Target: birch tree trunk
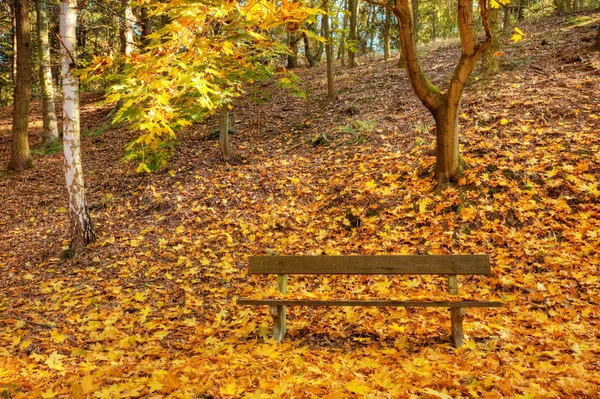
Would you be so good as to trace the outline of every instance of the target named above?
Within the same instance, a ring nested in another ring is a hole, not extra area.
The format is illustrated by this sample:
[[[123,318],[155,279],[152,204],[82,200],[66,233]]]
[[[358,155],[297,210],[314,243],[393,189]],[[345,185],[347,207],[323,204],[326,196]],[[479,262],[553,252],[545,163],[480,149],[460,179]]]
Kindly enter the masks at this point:
[[[95,240],[95,234],[93,226],[85,199],[84,181],[81,161],[80,134],[79,87],[78,77],[73,74],[76,67],[76,44],[77,0],[61,0],[60,7],[60,29],[63,100],[63,136],[64,156],[66,183],[69,201],[69,214],[71,221],[71,240],[70,251],[73,255],[82,250],[90,243]]]
[[[132,10],[131,4],[131,0],[121,0],[122,16],[122,21],[120,31],[121,49],[121,53],[126,56],[132,55],[133,47],[134,43],[133,34],[133,28],[134,16]]]
[[[16,82],[14,94],[14,105],[12,135],[11,158],[8,166],[10,170],[21,171],[32,167],[33,165],[29,150],[28,135],[28,119],[31,91],[30,29],[29,6],[29,0],[17,0],[15,3],[15,34],[17,43],[16,50]]]
[[[47,146],[59,137],[54,99],[54,89],[52,80],[51,65],[51,59],[49,39],[48,22],[46,0],[35,0],[37,18],[38,38],[40,57],[40,79],[42,91],[43,107],[43,136],[42,145]]]

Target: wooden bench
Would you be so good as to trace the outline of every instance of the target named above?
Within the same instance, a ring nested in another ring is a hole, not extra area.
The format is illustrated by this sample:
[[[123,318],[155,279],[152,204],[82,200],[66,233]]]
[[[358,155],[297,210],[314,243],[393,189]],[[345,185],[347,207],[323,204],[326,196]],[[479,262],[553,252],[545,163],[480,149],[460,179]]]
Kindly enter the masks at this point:
[[[446,275],[448,279],[448,291],[450,295],[458,295],[458,275],[491,275],[489,255],[378,255],[376,256],[251,256],[249,264],[248,274],[278,274],[277,283],[278,291],[285,295],[287,288],[287,275],[292,274],[319,275],[333,274],[402,275]],[[437,307],[450,308],[451,336],[455,346],[460,347],[463,343],[463,330],[462,323],[466,313],[466,308],[485,307],[502,307],[502,302],[484,301],[404,301],[380,300],[316,300],[260,299],[238,298],[237,305],[267,305],[274,322],[273,338],[281,342],[286,334],[286,306],[373,306],[382,307],[386,306],[399,307]]]

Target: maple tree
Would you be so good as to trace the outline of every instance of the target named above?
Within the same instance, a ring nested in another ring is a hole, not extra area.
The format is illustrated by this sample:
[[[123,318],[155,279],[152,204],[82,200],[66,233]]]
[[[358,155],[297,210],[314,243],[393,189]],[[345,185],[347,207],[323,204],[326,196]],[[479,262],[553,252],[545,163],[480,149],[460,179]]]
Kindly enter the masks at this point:
[[[318,11],[303,6],[298,3],[258,1],[253,0],[245,3],[224,1],[205,3],[173,1],[161,3],[141,2],[155,16],[167,15],[170,22],[147,37],[148,43],[143,51],[127,57],[123,78],[108,90],[108,100],[123,103],[116,116],[114,121],[130,121],[133,128],[140,130],[143,134],[129,145],[130,157],[140,160],[139,170],[149,170],[164,165],[177,130],[214,113],[217,108],[229,106],[232,98],[243,92],[243,83],[264,79],[272,75],[268,60],[281,54],[287,54],[287,48],[269,36],[282,33],[283,26],[293,25],[298,26]],[[83,73],[85,77],[107,62],[105,58],[99,58]],[[293,87],[293,81],[289,78],[283,78],[283,83]],[[313,35],[308,30],[302,30],[306,34]]]

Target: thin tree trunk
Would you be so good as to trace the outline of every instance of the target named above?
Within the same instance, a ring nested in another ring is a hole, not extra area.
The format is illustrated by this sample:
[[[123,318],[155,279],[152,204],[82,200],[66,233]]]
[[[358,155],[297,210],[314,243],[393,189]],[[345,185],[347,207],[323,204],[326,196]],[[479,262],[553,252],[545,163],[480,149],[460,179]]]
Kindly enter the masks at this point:
[[[37,21],[40,58],[40,80],[42,92],[43,106],[43,136],[42,145],[47,146],[59,137],[54,99],[54,88],[52,80],[50,47],[48,34],[48,22],[46,0],[36,0]]]
[[[10,16],[12,20],[12,71],[13,87],[16,86],[17,77],[17,32],[16,19],[17,21],[16,15],[15,4],[16,6],[15,0],[10,0]]]
[[[496,54],[500,49],[500,42],[499,38],[500,30],[500,8],[490,8],[488,11],[488,19],[490,30],[492,34],[491,42],[489,46],[483,54],[482,63],[482,73],[486,75],[496,75],[499,71],[499,61]]]
[[[413,26],[413,32],[416,44],[417,43],[419,42],[418,37],[418,25],[419,21],[418,14],[418,0],[412,0],[412,6]]]
[[[146,45],[148,41],[148,35],[150,35],[152,27],[151,26],[151,22],[150,18],[148,14],[148,8],[146,7],[142,7],[141,10],[141,39],[143,44]]]
[[[510,11],[510,7],[508,6],[504,8],[504,15],[503,26],[503,30],[505,33],[510,31],[511,30]]]
[[[595,50],[600,50],[600,24],[597,29],[597,33],[595,38],[594,47]]]
[[[133,39],[133,26],[134,18],[131,5],[131,0],[121,0],[122,21],[120,30],[121,54],[128,56],[132,54],[134,42]]]
[[[358,25],[358,20],[359,0],[348,0],[349,4],[350,18],[350,25],[349,40],[348,57],[349,67],[354,68],[358,66],[357,58],[356,56],[358,48],[358,35],[357,31]]]
[[[341,60],[342,67],[345,66],[346,43],[346,30],[348,26],[348,16],[347,12],[349,11],[349,0],[344,0],[344,11],[347,11],[344,13],[343,20],[342,31],[339,50],[337,58]]]
[[[287,63],[287,69],[293,69],[298,67],[298,43],[302,36],[296,37],[293,33],[289,33],[289,44],[291,52],[288,56]]]
[[[324,6],[326,14],[323,15],[324,34],[326,42],[326,48],[325,46],[326,56],[327,75],[328,97],[327,95],[329,101],[334,101],[335,99],[334,81],[333,70],[333,52],[330,34],[329,19],[328,10],[328,6],[327,4]]]
[[[70,253],[74,255],[83,249],[96,238],[93,226],[85,199],[84,181],[81,160],[80,135],[79,86],[78,78],[74,73],[76,66],[76,48],[77,0],[61,0],[60,7],[60,25],[62,78],[63,90],[63,142],[66,184],[69,200],[69,213],[71,221],[71,237]]]
[[[219,142],[222,156],[224,161],[228,163],[233,159],[234,154],[231,146],[229,132],[230,125],[229,122],[229,110],[225,104],[220,110],[219,125]]]
[[[21,171],[33,166],[32,160],[30,155],[28,139],[28,120],[31,92],[31,70],[30,47],[30,35],[29,0],[17,0],[15,3],[15,12],[17,47],[16,56],[17,60],[16,73],[16,84],[14,94],[14,103],[12,137],[11,156],[9,164],[9,170]]]
[[[390,31],[391,21],[392,15],[390,10],[386,8],[385,11],[385,17],[383,35],[384,60],[388,60],[390,57]]]

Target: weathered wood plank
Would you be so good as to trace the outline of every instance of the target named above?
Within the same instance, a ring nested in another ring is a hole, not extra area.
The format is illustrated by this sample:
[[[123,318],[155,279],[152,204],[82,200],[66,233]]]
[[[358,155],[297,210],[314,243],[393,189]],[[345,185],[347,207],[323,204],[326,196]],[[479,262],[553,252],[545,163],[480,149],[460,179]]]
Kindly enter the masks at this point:
[[[343,306],[361,306],[384,307],[439,307],[444,308],[481,307],[502,307],[502,302],[488,301],[458,301],[454,302],[446,301],[403,301],[381,300],[308,300],[274,299],[261,299],[257,300],[246,298],[240,298],[236,301],[238,305],[258,305],[281,306],[320,306],[324,307]]]
[[[273,319],[274,325],[273,334],[273,338],[279,342],[280,342],[284,339],[286,332],[286,305],[269,305],[269,311]],[[288,276],[284,274],[282,275],[278,275],[277,282],[277,288],[280,293],[285,294],[287,293],[287,282]]]
[[[464,340],[463,325],[463,321],[466,315],[466,309],[463,307],[454,307],[450,309],[451,317],[451,336],[455,346],[457,348],[463,345]]]
[[[448,290],[449,294],[453,295],[457,295],[458,293],[458,280],[457,275],[448,275]]]
[[[489,255],[377,255],[373,256],[250,256],[248,274],[375,274],[379,275],[394,274],[415,274],[462,275],[487,275],[491,274]]]

